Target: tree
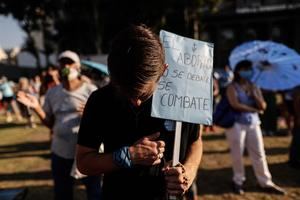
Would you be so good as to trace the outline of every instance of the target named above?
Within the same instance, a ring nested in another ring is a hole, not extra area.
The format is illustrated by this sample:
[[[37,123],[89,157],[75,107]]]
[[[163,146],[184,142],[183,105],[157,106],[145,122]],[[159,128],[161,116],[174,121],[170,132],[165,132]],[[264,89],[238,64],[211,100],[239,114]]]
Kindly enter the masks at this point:
[[[46,57],[48,58],[50,54],[67,49],[73,50],[81,54],[93,54],[99,52],[99,35],[97,30],[98,0],[41,0],[37,1],[33,0],[25,0],[21,1],[15,0],[3,0],[0,4],[0,13],[5,15],[10,14],[19,21],[21,26],[28,36],[28,39],[24,48],[33,54],[36,58],[38,67],[40,67],[39,56],[38,56],[40,52],[45,53]]]
[[[98,17],[98,0],[69,0],[64,3],[61,8],[60,18],[56,20],[56,27],[58,32],[58,36],[59,50],[70,49],[82,54],[94,54],[99,52],[99,42],[98,23],[97,25]]]
[[[139,0],[104,0],[100,1],[96,0],[25,0],[21,1],[15,0],[3,0],[0,4],[0,13],[5,14],[13,13],[11,14],[20,21],[23,28],[28,34],[27,48],[36,56],[41,51],[47,55],[51,53],[68,49],[73,50],[81,54],[94,54],[101,51],[105,53],[109,51],[110,42],[116,33],[129,24],[145,24],[157,31],[163,28],[181,35],[198,39],[201,31],[201,26],[200,21],[203,14],[217,12],[223,0],[147,0],[143,1]],[[43,41],[39,42],[36,37],[41,35]]]
[[[37,61],[37,66],[40,70],[40,63],[39,52],[45,52],[47,56],[54,52],[55,48],[55,33],[53,25],[54,18],[56,14],[57,3],[58,1],[42,0],[38,1],[30,0],[25,0],[21,1],[15,0],[3,0],[0,4],[0,13],[5,15],[12,14],[13,17],[19,21],[22,28],[27,34],[28,38],[23,49],[25,49],[33,54]]]
[[[102,31],[100,35],[102,35],[102,48],[104,52],[108,52],[110,42],[114,35],[124,27],[129,24],[137,24],[142,23],[148,25],[158,32],[162,28],[181,35],[198,39],[199,38],[200,29],[199,31],[201,16],[206,13],[213,13],[217,12],[223,1],[221,0],[150,0],[146,1],[134,0],[129,0],[125,1],[121,0],[102,0],[99,9],[100,17],[103,23],[100,27]]]

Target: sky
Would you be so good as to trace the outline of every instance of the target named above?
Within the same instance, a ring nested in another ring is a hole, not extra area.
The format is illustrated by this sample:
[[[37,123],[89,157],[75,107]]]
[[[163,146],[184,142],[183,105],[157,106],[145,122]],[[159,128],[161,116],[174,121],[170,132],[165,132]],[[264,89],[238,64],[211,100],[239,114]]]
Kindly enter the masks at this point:
[[[6,49],[10,49],[16,47],[21,47],[24,42],[26,37],[26,33],[23,31],[19,25],[17,20],[13,19],[14,18],[10,15],[6,16],[2,15],[0,15],[0,48]]]

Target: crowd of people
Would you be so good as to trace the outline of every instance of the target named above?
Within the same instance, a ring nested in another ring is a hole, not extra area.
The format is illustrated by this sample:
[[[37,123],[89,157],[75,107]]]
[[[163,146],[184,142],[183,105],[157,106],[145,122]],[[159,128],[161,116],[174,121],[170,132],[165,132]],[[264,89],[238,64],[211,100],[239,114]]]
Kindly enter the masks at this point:
[[[58,73],[53,72],[51,68],[49,74],[57,74],[60,78],[60,83],[57,85],[54,78],[47,86],[47,91],[43,100],[43,104],[33,95],[27,92],[21,91],[18,92],[17,97],[19,102],[35,111],[35,112],[40,119],[50,130],[52,134],[51,143],[51,167],[54,184],[54,192],[56,200],[73,199],[73,192],[74,178],[80,178],[83,184],[86,186],[87,196],[89,200],[93,200],[100,199],[101,193],[101,176],[85,176],[78,171],[75,160],[75,154],[77,139],[77,135],[84,106],[91,93],[97,89],[95,85],[88,83],[80,79],[80,61],[79,57],[75,52],[69,51],[64,51],[59,55],[58,60],[59,64]]]
[[[73,199],[73,188],[75,179],[80,179],[86,188],[87,198],[91,200],[110,199],[139,199],[160,200],[167,199],[173,195],[180,199],[197,200],[197,195],[195,182],[202,155],[202,126],[195,124],[183,123],[182,131],[185,136],[181,140],[180,162],[176,166],[171,166],[175,125],[175,121],[152,118],[150,114],[151,110],[152,96],[160,78],[168,66],[165,61],[164,50],[158,36],[145,26],[130,26],[116,36],[112,44],[108,59],[108,66],[110,74],[110,83],[98,89],[88,78],[82,76],[80,58],[75,52],[67,50],[58,55],[58,66],[49,66],[47,70],[31,79],[21,77],[16,85],[5,77],[0,78],[1,103],[7,122],[11,123],[14,115],[18,121],[27,120],[28,127],[35,128],[37,120],[33,117],[38,117],[43,124],[48,127],[51,134],[51,167],[54,184],[55,200]],[[227,65],[221,73],[215,72],[213,78],[215,105],[217,105],[220,98],[227,97],[230,105],[237,112],[234,125],[224,130],[229,145],[233,171],[232,186],[233,192],[242,195],[244,191],[243,185],[246,179],[243,163],[244,148],[247,148],[259,186],[265,191],[285,195],[286,191],[274,183],[267,164],[263,140],[263,134],[272,135],[276,134],[277,121],[276,117],[274,126],[269,126],[269,119],[264,116],[268,110],[269,102],[264,99],[269,95],[269,91],[262,91],[250,81],[252,74],[252,63],[246,59],[237,64],[233,72]],[[297,87],[289,93],[292,97],[288,103],[290,114],[287,119],[287,127],[293,135],[290,151],[290,165],[299,169],[300,161],[299,145],[300,109],[300,89]],[[204,131],[213,132],[214,127],[206,127]]]
[[[21,77],[17,80],[8,80],[8,78],[3,75],[0,79],[0,107],[1,113],[5,114],[5,119],[7,123],[16,122],[27,122],[27,127],[32,128],[36,128],[36,121],[32,112],[32,109],[28,107],[17,101],[16,102],[17,92],[22,91],[28,93],[34,96],[42,103],[45,96],[46,91],[52,87],[58,85],[60,81],[58,70],[55,66],[49,66],[47,69],[31,78],[25,77]]]

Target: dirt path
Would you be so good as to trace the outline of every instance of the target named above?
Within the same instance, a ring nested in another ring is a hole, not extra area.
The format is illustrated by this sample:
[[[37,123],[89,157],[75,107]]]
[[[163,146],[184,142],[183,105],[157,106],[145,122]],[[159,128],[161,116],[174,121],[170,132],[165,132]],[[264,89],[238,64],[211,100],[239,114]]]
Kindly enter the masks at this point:
[[[209,199],[218,200],[237,200],[235,199],[244,200],[300,200],[300,171],[290,168],[286,163],[288,159],[288,149],[291,138],[290,136],[280,136],[264,137],[265,147],[268,163],[274,182],[286,189],[289,193],[286,196],[267,194],[259,190],[251,165],[251,163],[246,154],[244,158],[246,169],[247,180],[245,186],[245,195],[242,196],[233,194],[231,188],[231,180],[232,176],[231,161],[229,155],[229,149],[224,134],[220,133],[208,133],[203,135],[204,147],[204,155],[198,175],[198,186],[200,199],[211,200]]]
[[[199,196],[201,200],[296,200],[300,200],[300,172],[288,167],[286,163],[288,156],[288,147],[291,139],[289,136],[279,137],[266,137],[264,138],[269,166],[275,182],[279,185],[285,188],[289,192],[287,196],[272,195],[264,193],[258,190],[252,169],[248,158],[245,159],[247,176],[246,188],[246,194],[243,196],[234,195],[231,191],[231,164],[228,147],[223,133],[211,133],[203,135],[204,147],[204,154],[197,181]],[[15,188],[28,188],[28,194],[26,200],[48,200],[53,199],[50,165],[49,136],[49,132],[45,127],[41,126],[35,129],[27,129],[21,124],[2,124],[0,118],[0,189]],[[84,200],[85,196],[84,189],[80,186],[76,186],[75,195],[76,200]]]

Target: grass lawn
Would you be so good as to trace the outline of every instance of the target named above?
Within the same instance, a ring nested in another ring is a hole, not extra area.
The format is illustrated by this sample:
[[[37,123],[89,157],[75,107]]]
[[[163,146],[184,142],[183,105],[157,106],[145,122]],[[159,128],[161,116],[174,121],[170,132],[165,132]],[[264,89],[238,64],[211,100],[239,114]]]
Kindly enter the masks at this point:
[[[0,118],[0,189],[28,188],[28,193],[25,200],[41,200],[39,199],[47,200],[53,199],[53,185],[50,168],[50,152],[49,131],[46,127],[39,125],[36,129],[26,128],[25,124],[5,124],[3,118]],[[76,192],[75,199],[78,200],[85,200],[85,193],[83,187],[77,184],[75,191]]]
[[[211,200],[279,200],[300,200],[300,172],[294,169],[289,168],[286,163],[288,159],[288,147],[290,143],[290,136],[272,137],[265,137],[265,147],[270,170],[274,180],[277,184],[283,187],[288,191],[288,195],[284,196],[267,194],[258,190],[249,159],[245,158],[247,177],[246,188],[246,194],[242,196],[232,194],[231,189],[231,177],[232,171],[228,148],[224,135],[221,133],[212,133],[208,134],[204,134],[204,154],[198,176],[198,189],[200,199]],[[0,189],[17,188],[28,188],[28,192],[26,200],[47,200],[53,199],[51,173],[50,168],[49,133],[48,129],[40,125],[36,129],[25,128],[25,124],[5,124],[3,118],[0,118]],[[75,200],[86,200],[83,187],[77,184],[75,191]]]

